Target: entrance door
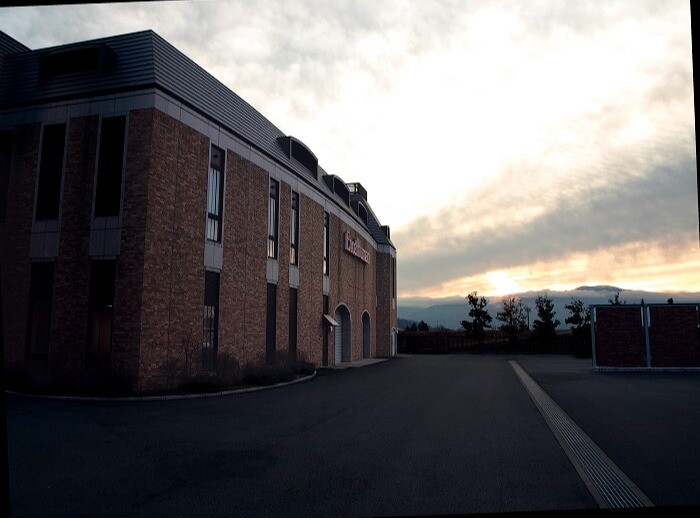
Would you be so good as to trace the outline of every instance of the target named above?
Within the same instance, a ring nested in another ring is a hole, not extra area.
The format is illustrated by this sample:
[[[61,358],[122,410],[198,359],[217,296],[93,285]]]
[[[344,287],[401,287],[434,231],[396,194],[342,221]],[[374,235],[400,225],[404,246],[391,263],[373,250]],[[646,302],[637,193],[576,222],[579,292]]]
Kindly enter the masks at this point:
[[[341,314],[340,309],[337,309],[334,318],[338,325],[334,329],[334,359],[336,365],[342,362],[342,318]]]
[[[335,363],[347,362],[351,361],[351,333],[350,314],[348,310],[344,305],[340,305],[336,310],[334,318],[339,325],[335,327],[334,335],[335,343],[334,347]]]

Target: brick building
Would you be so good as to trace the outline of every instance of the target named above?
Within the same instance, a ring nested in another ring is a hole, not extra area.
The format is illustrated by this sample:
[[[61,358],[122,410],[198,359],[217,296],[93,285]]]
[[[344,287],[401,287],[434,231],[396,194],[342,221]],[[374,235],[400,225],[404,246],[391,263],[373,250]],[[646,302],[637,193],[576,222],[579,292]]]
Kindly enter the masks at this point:
[[[366,189],[325,172],[314,154],[299,140],[282,132],[251,106],[151,30],[33,51],[0,32],[0,267],[6,371],[23,373],[31,377],[78,377],[84,373],[117,375],[139,391],[166,386],[170,366],[185,364],[193,374],[212,372],[224,356],[241,364],[272,364],[281,354],[321,366],[395,354],[396,308],[396,250],[368,203]]]

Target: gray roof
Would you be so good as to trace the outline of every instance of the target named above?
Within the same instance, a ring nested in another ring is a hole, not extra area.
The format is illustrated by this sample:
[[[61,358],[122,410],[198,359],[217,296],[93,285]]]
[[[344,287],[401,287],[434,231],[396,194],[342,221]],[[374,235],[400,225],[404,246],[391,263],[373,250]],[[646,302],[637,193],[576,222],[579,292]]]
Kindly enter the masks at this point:
[[[364,224],[322,181],[323,169],[318,167],[318,179],[293,157],[288,157],[276,139],[286,135],[243,99],[165,40],[150,30],[31,51],[0,31],[0,45],[7,41],[13,53],[7,55],[0,80],[0,109],[130,91],[157,88],[208,118],[212,119],[237,137],[296,174],[337,203],[360,223]],[[106,47],[114,58],[109,66],[100,71],[92,70],[56,76],[44,81],[40,77],[42,58],[64,51],[89,47]],[[387,240],[370,208],[372,224],[368,226],[375,240],[386,243]],[[379,235],[374,231],[373,226],[379,228]]]
[[[22,52],[30,50],[30,49],[20,42],[11,37],[4,32],[0,31],[0,54],[5,54]]]

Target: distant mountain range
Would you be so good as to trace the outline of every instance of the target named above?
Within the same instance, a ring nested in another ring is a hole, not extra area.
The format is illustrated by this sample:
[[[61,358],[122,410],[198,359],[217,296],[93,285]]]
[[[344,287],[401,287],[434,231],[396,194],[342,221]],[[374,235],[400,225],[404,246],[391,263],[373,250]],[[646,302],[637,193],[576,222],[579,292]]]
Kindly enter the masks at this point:
[[[582,286],[570,291],[539,291],[540,294],[546,292],[553,301],[556,319],[560,321],[559,329],[570,328],[563,321],[569,314],[564,306],[570,303],[573,298],[581,299],[585,305],[598,304],[606,304],[619,291],[621,302],[639,304],[643,298],[645,303],[665,303],[672,297],[675,303],[700,303],[700,293],[678,292],[651,292],[625,289],[606,285],[597,286]],[[399,299],[398,306],[399,328],[405,328],[415,322],[424,321],[433,328],[440,326],[450,329],[461,329],[461,321],[467,319],[469,308],[465,296],[455,296],[437,299],[425,298],[409,298]],[[537,317],[534,302],[538,295],[537,290],[512,295],[522,299],[525,304],[532,309],[530,313],[530,325]],[[487,309],[493,318],[492,325],[496,327],[501,323],[496,320],[496,314],[501,308],[502,296],[486,297],[489,302]]]

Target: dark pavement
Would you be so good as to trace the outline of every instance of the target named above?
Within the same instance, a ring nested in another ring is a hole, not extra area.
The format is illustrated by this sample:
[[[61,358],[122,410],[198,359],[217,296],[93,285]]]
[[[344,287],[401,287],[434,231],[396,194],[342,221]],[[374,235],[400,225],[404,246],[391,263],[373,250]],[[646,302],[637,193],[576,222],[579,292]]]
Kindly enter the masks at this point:
[[[436,515],[596,508],[595,503],[506,360],[515,358],[637,484],[658,504],[698,503],[700,374],[647,374],[639,388],[628,374],[590,374],[588,362],[565,357],[484,356],[452,355],[403,357],[363,368],[322,372],[312,381],[277,389],[217,398],[174,401],[130,402],[65,401],[8,396],[8,418],[12,515],[17,516],[378,516]],[[655,449],[654,442],[674,446]],[[672,420],[664,427],[658,417]]]
[[[648,496],[657,506],[700,505],[700,372],[617,373],[591,373],[591,360],[579,360],[566,356],[512,356],[596,443]]]

